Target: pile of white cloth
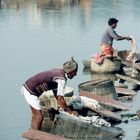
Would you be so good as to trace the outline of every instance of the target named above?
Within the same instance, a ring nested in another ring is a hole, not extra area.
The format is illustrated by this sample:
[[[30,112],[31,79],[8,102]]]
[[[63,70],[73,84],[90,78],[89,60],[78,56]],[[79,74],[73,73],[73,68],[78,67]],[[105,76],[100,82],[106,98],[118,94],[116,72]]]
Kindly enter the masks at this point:
[[[94,99],[89,98],[84,96],[80,96],[82,103],[83,101],[84,107],[86,107],[92,109],[102,109],[102,108],[98,101]]]
[[[64,114],[67,115],[72,118],[77,120],[78,121],[84,122],[90,124],[91,124],[98,127],[104,126],[107,127],[111,127],[111,124],[99,116],[95,116],[87,117],[89,116],[84,117],[80,115],[77,116],[71,115],[68,113],[64,111],[60,111],[59,110],[60,114]]]
[[[75,96],[75,97],[71,102],[70,104],[73,105],[74,109],[83,109],[81,108],[86,107],[92,110],[93,109],[102,109],[102,108],[98,101],[94,99],[89,98],[84,96]],[[99,116],[95,116],[87,117],[89,116],[84,117],[79,115],[77,116],[72,116],[79,120],[85,122],[87,122],[88,123],[99,127],[102,126],[110,127],[111,125],[110,123],[103,119]],[[65,113],[67,112],[63,112],[61,113]],[[68,115],[70,115],[69,113]]]
[[[89,98],[84,96],[75,96],[71,102],[70,101],[69,105],[73,105],[73,108],[76,109],[83,109],[81,108],[86,107],[92,109],[102,109],[102,108],[98,101],[94,99]]]
[[[94,116],[90,117],[86,116],[87,117],[79,116],[78,117],[81,121],[89,123],[96,126],[104,126],[109,127],[112,125],[110,123],[98,116]]]

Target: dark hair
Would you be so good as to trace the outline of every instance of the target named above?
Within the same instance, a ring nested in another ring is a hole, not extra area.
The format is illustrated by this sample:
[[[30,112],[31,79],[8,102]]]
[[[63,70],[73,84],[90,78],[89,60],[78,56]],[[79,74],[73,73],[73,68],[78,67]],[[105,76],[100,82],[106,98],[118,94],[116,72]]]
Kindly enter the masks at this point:
[[[114,18],[110,18],[108,21],[108,25],[111,25],[118,22],[118,20]]]

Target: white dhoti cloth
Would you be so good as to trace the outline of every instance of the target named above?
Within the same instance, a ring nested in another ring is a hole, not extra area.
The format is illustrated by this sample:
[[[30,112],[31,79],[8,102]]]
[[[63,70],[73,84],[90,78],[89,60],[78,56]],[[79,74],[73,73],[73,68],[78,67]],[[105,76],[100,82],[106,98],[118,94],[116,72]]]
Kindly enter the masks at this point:
[[[38,97],[29,93],[29,92],[23,85],[21,89],[21,94],[23,94],[25,98],[25,99],[30,106],[38,110],[41,110],[40,103],[40,101]]]

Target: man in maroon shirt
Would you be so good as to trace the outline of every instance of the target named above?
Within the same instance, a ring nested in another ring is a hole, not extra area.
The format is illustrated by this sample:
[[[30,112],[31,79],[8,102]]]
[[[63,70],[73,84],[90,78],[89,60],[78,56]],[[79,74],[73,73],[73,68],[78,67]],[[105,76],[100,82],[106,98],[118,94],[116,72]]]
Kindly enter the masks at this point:
[[[58,103],[62,109],[70,114],[77,115],[78,115],[76,111],[71,111],[69,107],[66,103],[63,96],[64,96],[64,90],[68,78],[71,79],[75,76],[77,75],[78,65],[76,61],[72,58],[71,59],[71,60],[63,64],[63,68],[52,69],[47,71],[41,72],[31,77],[24,83],[22,88],[21,91],[25,98],[28,104],[30,105],[32,113],[32,128],[35,129],[40,130],[43,119],[42,110],[41,112],[39,96],[41,96],[43,92],[48,90],[52,90],[55,96]]]

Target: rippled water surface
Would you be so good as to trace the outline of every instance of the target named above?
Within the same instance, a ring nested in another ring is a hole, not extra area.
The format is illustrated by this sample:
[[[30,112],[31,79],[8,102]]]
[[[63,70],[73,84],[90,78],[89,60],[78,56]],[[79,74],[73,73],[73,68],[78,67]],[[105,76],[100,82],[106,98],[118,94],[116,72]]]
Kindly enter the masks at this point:
[[[73,55],[79,64],[79,71],[77,76],[72,80],[68,81],[68,85],[74,87],[76,93],[78,91],[77,84],[91,79],[91,75],[83,73],[83,67],[82,60],[89,59],[92,54],[100,51],[99,46],[101,37],[107,25],[108,18],[113,17],[117,18],[119,21],[116,31],[121,35],[132,35],[136,40],[138,48],[137,49],[139,53],[140,49],[140,34],[139,30],[140,20],[140,1],[138,0],[72,0],[0,0],[0,96],[1,94],[0,103],[0,140],[20,140],[22,133],[30,127],[30,123],[31,115],[30,110],[23,97],[20,93],[20,88],[25,80],[32,75],[45,70],[56,67],[61,67],[62,63],[69,59]],[[140,121],[131,121],[127,124],[122,123],[120,127],[124,128],[125,134],[124,140],[136,140],[140,130]],[[120,50],[131,48],[130,42],[124,41],[118,42],[114,41],[114,47]],[[140,104],[139,102],[140,98],[139,92],[135,99],[135,106],[132,106],[132,112],[140,108]]]

